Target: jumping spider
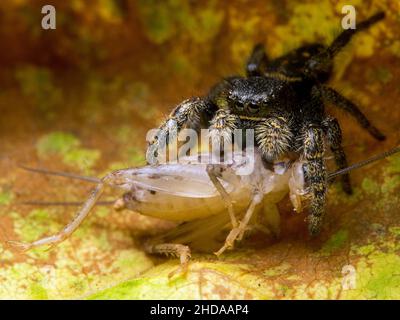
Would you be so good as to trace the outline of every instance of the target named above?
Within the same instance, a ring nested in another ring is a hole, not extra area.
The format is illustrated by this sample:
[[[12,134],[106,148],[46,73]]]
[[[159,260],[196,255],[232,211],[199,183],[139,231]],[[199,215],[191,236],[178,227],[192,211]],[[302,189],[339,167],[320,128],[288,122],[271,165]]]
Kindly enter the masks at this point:
[[[148,145],[148,158],[157,153],[158,148],[164,148],[171,138],[167,130],[175,122],[179,130],[185,127],[197,130],[201,128],[209,128],[211,136],[218,137],[232,135],[234,129],[255,129],[255,144],[261,151],[265,161],[271,162],[288,153],[295,153],[304,160],[303,170],[310,197],[310,211],[307,219],[310,235],[319,234],[325,210],[325,201],[327,189],[327,172],[324,157],[326,144],[331,148],[338,169],[347,166],[346,156],[343,149],[341,128],[337,120],[325,112],[325,103],[330,103],[344,110],[356,119],[361,127],[368,131],[376,140],[384,140],[385,136],[376,128],[371,123],[355,104],[333,89],[325,85],[332,75],[333,59],[350,41],[355,34],[368,28],[385,17],[384,13],[380,12],[357,24],[357,29],[343,30],[329,47],[317,43],[303,46],[273,60],[268,59],[263,46],[259,44],[255,46],[246,66],[247,77],[237,76],[226,78],[212,88],[204,98],[196,97],[183,102],[174,109],[167,120],[159,128],[159,135]],[[350,195],[352,191],[349,176],[344,174],[342,181],[343,190]],[[163,144],[160,139],[162,135],[167,138]]]

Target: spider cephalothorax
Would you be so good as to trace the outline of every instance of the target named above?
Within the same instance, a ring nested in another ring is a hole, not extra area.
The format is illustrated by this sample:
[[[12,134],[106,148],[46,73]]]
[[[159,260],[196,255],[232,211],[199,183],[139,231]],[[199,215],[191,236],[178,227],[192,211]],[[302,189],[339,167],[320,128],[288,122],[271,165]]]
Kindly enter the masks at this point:
[[[354,34],[367,28],[384,18],[384,13],[378,13],[357,25],[357,29],[344,30],[328,47],[321,44],[306,45],[273,60],[269,60],[262,45],[255,46],[246,66],[247,77],[231,77],[223,80],[212,88],[206,97],[188,99],[176,107],[165,122],[160,126],[159,135],[150,144],[148,151],[148,159],[171,139],[169,131],[172,123],[177,125],[178,131],[186,126],[193,129],[208,128],[213,137],[226,137],[232,135],[234,129],[254,129],[255,133],[256,145],[261,151],[265,160],[271,162],[290,152],[296,152],[304,161],[303,169],[310,197],[309,230],[312,235],[319,232],[325,209],[325,201],[327,186],[327,176],[324,158],[326,145],[330,148],[338,168],[347,167],[347,160],[341,144],[343,140],[338,120],[326,114],[324,104],[330,103],[349,113],[377,140],[384,140],[384,135],[372,125],[356,105],[333,89],[324,85],[331,76],[334,57],[351,39]],[[343,175],[342,184],[345,192],[351,193],[349,175]]]

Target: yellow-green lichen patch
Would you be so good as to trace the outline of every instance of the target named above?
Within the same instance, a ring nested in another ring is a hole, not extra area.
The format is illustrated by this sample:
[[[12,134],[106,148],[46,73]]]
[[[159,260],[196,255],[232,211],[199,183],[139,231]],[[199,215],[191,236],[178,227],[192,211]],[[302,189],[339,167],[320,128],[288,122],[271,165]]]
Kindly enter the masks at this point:
[[[400,184],[400,174],[397,174],[399,175],[389,177],[385,177],[381,189],[383,194],[392,194],[392,192],[399,188]]]
[[[152,0],[148,1],[143,0],[138,3],[142,23],[146,34],[150,40],[157,44],[161,44],[178,35],[187,35],[196,42],[205,42],[216,35],[222,22],[224,12],[217,8],[217,2],[212,0],[206,2],[196,10],[192,10],[190,5],[187,1],[179,0],[168,0],[161,3]]]
[[[392,156],[388,159],[389,165],[387,165],[386,169],[386,173],[390,174],[395,173],[400,174],[400,155],[398,154]]]
[[[64,163],[68,165],[76,167],[83,171],[87,172],[96,162],[100,157],[100,151],[81,147],[81,143],[79,139],[70,133],[60,132],[55,132],[42,136],[36,144],[37,151],[39,156],[44,158],[53,155],[57,155],[61,156]]]
[[[20,238],[21,241],[27,242],[31,242],[41,237],[45,234],[55,233],[60,230],[61,226],[60,224],[56,222],[56,216],[54,210],[40,209],[35,209],[29,213],[27,217],[21,218],[14,218],[14,229]]]
[[[362,189],[368,194],[375,194],[380,192],[380,184],[372,179],[367,177],[365,178],[364,178],[361,184]]]
[[[348,238],[349,235],[348,230],[339,230],[329,238],[322,248],[321,251],[323,255],[329,255],[333,252],[343,247],[346,242],[347,242]]]
[[[97,161],[100,157],[100,152],[99,150],[95,150],[82,148],[79,148],[71,150],[66,154],[64,155],[63,160],[65,164],[76,167],[80,170],[85,172],[92,167]]]
[[[36,145],[37,151],[39,156],[43,157],[52,154],[57,154],[66,155],[70,151],[80,146],[80,141],[73,135],[68,133],[62,132],[53,132],[42,137],[38,140]]]
[[[282,54],[305,43],[320,42],[328,43],[332,41],[335,34],[340,27],[333,11],[330,1],[326,0],[306,4],[295,1],[288,1],[288,9],[290,12],[288,24],[276,26],[273,31],[275,34],[277,39],[274,43],[272,54],[275,56]]]
[[[267,285],[259,278],[244,271],[247,266],[234,265],[215,262],[197,262],[193,261],[190,265],[187,275],[177,273],[171,276],[171,272],[178,272],[178,264],[171,262],[162,264],[143,274],[140,278],[126,281],[119,284],[113,287],[88,297],[90,299],[201,299],[265,299],[272,296],[272,288]]]
[[[2,190],[4,189],[0,187],[0,205],[9,205],[11,202],[13,198],[13,193],[9,190]]]
[[[79,233],[74,235],[68,240],[45,254],[36,251],[21,255],[15,254],[6,259],[5,252],[1,252],[1,262],[7,262],[0,270],[0,298],[41,299],[79,298],[92,292],[96,292],[107,287],[112,283],[135,277],[139,273],[152,267],[153,263],[142,251],[136,248],[129,234],[119,231],[104,230],[100,231],[92,225],[85,233],[85,237],[80,237]],[[33,228],[43,229],[42,223],[47,220],[47,214],[43,212],[34,212],[25,221]],[[16,257],[20,260],[23,256],[26,262],[10,264],[11,260]],[[30,231],[29,238],[37,236]],[[16,230],[18,234],[22,231],[17,225]]]
[[[398,275],[398,271],[400,267],[400,256],[394,253],[386,253],[375,251],[370,253],[367,257],[362,258],[355,266],[356,274],[356,289],[345,291],[343,295],[344,299],[400,299],[400,278]]]
[[[282,264],[276,267],[270,268],[264,271],[265,276],[269,277],[276,276],[280,276],[288,271],[291,267],[291,265],[287,263],[283,262]]]

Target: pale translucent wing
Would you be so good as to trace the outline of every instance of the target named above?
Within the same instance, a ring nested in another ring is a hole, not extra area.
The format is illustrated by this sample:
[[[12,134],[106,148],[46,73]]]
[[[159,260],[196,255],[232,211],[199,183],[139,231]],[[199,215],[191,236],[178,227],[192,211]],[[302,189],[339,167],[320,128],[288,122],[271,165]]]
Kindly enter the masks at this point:
[[[206,166],[198,164],[166,164],[168,165],[148,166],[134,170],[134,174],[130,177],[132,185],[148,190],[152,190],[182,197],[201,198],[215,197],[218,193],[210,180],[206,171]],[[225,181],[221,181],[227,192],[229,193],[234,190],[234,186]]]

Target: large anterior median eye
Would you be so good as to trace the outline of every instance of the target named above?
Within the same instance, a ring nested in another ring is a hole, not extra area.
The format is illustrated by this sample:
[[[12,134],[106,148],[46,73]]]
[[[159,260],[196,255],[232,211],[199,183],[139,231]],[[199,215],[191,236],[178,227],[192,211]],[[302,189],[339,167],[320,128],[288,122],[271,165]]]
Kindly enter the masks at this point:
[[[258,113],[259,109],[260,109],[259,106],[259,105],[253,103],[249,103],[247,106],[248,111],[253,114]]]

